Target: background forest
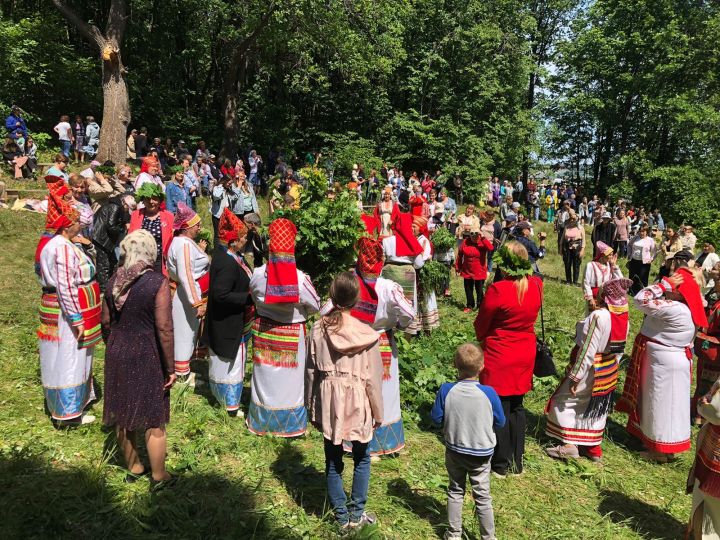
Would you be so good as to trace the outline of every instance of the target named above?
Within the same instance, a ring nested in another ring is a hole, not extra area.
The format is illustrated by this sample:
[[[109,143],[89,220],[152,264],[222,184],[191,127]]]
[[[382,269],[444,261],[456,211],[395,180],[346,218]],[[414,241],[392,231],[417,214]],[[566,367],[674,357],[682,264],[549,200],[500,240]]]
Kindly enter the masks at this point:
[[[290,154],[311,149],[334,151],[340,172],[351,163],[401,162],[404,168],[462,174],[469,192],[479,195],[489,174],[510,177],[551,167],[567,169],[591,193],[622,195],[662,209],[670,221],[688,220],[706,229],[712,226],[718,211],[718,165],[720,161],[720,4],[699,0],[301,0],[228,1],[214,0],[90,0],[86,1],[0,0],[0,114],[15,102],[27,112],[31,131],[49,131],[61,113],[102,115],[102,64],[97,46],[62,15],[57,6],[68,6],[79,18],[105,30],[111,12],[121,4],[127,15],[120,46],[130,95],[131,127],[148,126],[151,135],[205,141],[230,156],[251,145],[263,153],[278,145]]]

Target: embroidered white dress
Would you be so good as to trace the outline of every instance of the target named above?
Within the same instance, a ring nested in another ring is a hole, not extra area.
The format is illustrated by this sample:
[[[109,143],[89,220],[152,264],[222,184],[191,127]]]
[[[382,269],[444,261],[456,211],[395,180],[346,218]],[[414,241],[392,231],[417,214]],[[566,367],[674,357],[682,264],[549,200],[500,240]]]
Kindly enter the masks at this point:
[[[407,332],[413,334],[417,334],[422,330],[428,332],[440,326],[439,315],[435,290],[425,291],[418,285],[419,292],[422,296],[419,301],[415,319],[412,324],[408,327]],[[428,238],[421,234],[417,239],[423,249],[421,256],[423,260],[423,265],[428,261],[432,259],[432,246]]]
[[[40,373],[47,406],[53,420],[69,420],[81,416],[86,405],[95,398],[92,382],[92,369],[94,346],[81,348],[71,328],[83,323],[80,289],[94,281],[95,267],[83,251],[61,235],[56,235],[46,243],[40,255],[40,279],[44,292],[41,307],[41,324],[38,334],[39,339]]]
[[[175,289],[172,302],[172,311],[174,330],[175,364],[176,374],[182,376],[190,374],[190,364],[196,344],[201,321],[196,317],[197,307],[204,303],[203,292],[198,281],[206,275],[209,270],[209,258],[192,239],[184,236],[175,236],[171,242],[167,256],[167,264],[168,274]]]
[[[380,350],[384,369],[382,391],[383,396],[384,422],[375,432],[369,447],[371,455],[383,455],[397,452],[405,447],[404,431],[401,412],[398,351],[393,329],[405,329],[414,320],[416,313],[412,305],[406,298],[400,285],[390,280],[378,277],[375,284],[378,303],[374,321],[371,326],[380,333]],[[329,299],[320,312],[327,315],[333,307]],[[351,447],[346,444],[346,450],[350,451]]]
[[[576,324],[575,344],[566,376],[548,402],[545,412],[547,416],[546,434],[567,444],[586,446],[594,446],[601,443],[609,411],[598,414],[588,414],[593,394],[596,378],[599,374],[608,379],[606,384],[616,385],[618,364],[615,353],[610,352],[611,320],[610,312],[606,309],[597,309]],[[570,391],[570,386],[577,384],[575,396]]]
[[[256,317],[253,327],[253,369],[251,387],[251,401],[246,423],[251,432],[260,435],[274,435],[284,437],[293,437],[305,434],[307,427],[307,415],[304,403],[304,386],[306,343],[305,322],[310,315],[320,310],[320,300],[308,276],[297,269],[299,297],[298,303],[265,303],[265,294],[267,282],[266,265],[262,265],[254,270],[250,283],[250,291],[255,305]]]
[[[637,415],[630,415],[626,429],[641,440],[649,450],[665,453],[677,453],[690,449],[690,399],[692,362],[690,352],[696,331],[689,308],[684,303],[662,298],[665,289],[660,285],[652,285],[639,292],[635,297],[635,306],[646,315],[639,334],[646,338],[644,354],[641,355],[638,382]]]

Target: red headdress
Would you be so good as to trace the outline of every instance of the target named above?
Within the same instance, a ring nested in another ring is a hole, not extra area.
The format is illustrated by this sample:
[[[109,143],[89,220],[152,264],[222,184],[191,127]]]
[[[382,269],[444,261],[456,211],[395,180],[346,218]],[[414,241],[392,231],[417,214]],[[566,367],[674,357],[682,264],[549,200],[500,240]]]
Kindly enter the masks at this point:
[[[69,192],[67,188],[62,182],[61,184],[54,185],[48,197],[48,211],[46,217],[46,231],[42,234],[37,246],[35,254],[35,263],[36,271],[39,276],[39,263],[42,250],[50,239],[61,229],[68,227],[80,218],[79,212],[67,201],[62,197]]]
[[[295,259],[295,240],[297,233],[297,228],[292,222],[285,218],[280,218],[273,221],[268,228],[269,242],[269,254],[267,266],[267,280],[265,298],[265,303],[296,303],[299,299],[299,289],[297,271]]]
[[[360,216],[363,222],[368,236],[375,237],[380,227],[380,223],[376,216],[364,213]]]
[[[369,324],[374,322],[377,309],[378,299],[375,289],[376,281],[382,271],[383,263],[383,247],[381,241],[368,237],[363,237],[358,242],[358,259],[356,265],[355,272],[360,288],[360,297],[357,303],[351,310],[351,314],[360,320]]]
[[[682,283],[677,287],[676,291],[682,295],[691,312],[692,318],[695,326],[703,328],[709,325],[703,304],[703,300],[700,289],[692,273],[686,268],[679,268],[676,272],[682,275],[684,279]]]
[[[226,207],[221,215],[218,226],[218,237],[221,242],[225,244],[229,244],[237,240],[241,237],[247,235],[247,227],[241,220]]]
[[[405,213],[399,213],[395,222],[394,231],[396,239],[396,255],[414,257],[423,252],[423,249],[417,240],[412,230],[412,215]]]
[[[200,216],[183,202],[178,202],[176,212],[174,217],[173,226],[173,231],[179,231],[190,228],[200,223]]]

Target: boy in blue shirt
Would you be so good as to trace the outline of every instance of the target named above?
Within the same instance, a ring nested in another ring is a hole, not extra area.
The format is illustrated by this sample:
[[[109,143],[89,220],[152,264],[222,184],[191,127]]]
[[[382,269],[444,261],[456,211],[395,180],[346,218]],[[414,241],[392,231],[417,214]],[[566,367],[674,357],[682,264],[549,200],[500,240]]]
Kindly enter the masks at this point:
[[[446,448],[445,459],[449,477],[448,494],[448,519],[449,527],[444,536],[445,540],[462,537],[462,510],[466,481],[469,475],[479,523],[482,540],[495,540],[494,519],[490,489],[490,462],[496,442],[494,428],[501,428],[506,421],[498,395],[493,388],[479,384],[478,377],[484,366],[483,352],[476,344],[466,343],[458,348],[453,359],[458,372],[458,381],[451,383],[444,383],[439,390],[431,413],[432,421],[437,425],[442,425]]]

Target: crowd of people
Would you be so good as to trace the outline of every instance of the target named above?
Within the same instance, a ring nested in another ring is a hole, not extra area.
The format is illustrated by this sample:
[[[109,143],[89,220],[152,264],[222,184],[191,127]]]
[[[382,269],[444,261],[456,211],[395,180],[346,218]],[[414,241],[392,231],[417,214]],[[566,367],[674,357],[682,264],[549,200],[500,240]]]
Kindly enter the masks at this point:
[[[357,194],[365,228],[358,244],[356,267],[335,277],[325,303],[295,261],[296,226],[286,218],[273,219],[263,234],[258,203],[266,175],[262,158],[253,150],[237,161],[217,161],[202,141],[193,153],[182,142],[149,142],[144,128],[128,136],[128,158],[141,168],[136,176],[131,166],[92,161],[79,173],[68,173],[69,156],[59,152],[45,178],[48,190],[46,226],[36,250],[35,267],[42,286],[39,330],[41,378],[48,410],[56,427],[67,427],[95,421],[85,410],[96,399],[92,376],[93,352],[102,339],[106,342],[103,423],[114,427],[131,482],[149,474],[153,490],[171,486],[178,480],[165,467],[172,386],[207,384],[211,396],[233,417],[243,418],[251,434],[295,438],[306,433],[309,423],[323,433],[328,495],[339,528],[350,529],[376,521],[366,508],[372,460],[395,457],[406,445],[401,412],[398,334],[417,335],[440,326],[436,291],[419,280],[420,269],[433,259],[447,267],[448,277],[438,294],[450,295],[450,271],[463,278],[467,313],[475,311],[475,343],[465,343],[454,354],[459,380],[441,385],[432,412],[433,421],[442,426],[449,475],[447,539],[462,536],[462,500],[469,475],[483,539],[495,538],[490,479],[522,473],[526,430],[525,395],[532,391],[537,339],[534,327],[545,296],[541,265],[548,248],[546,235],[533,232],[543,203],[548,221],[553,223],[568,282],[579,284],[584,251],[593,249],[593,258],[582,270],[582,290],[587,303],[586,315],[578,322],[568,366],[546,408],[546,434],[559,442],[545,451],[551,458],[603,460],[601,445],[618,383],[619,363],[629,331],[629,296],[645,319],[634,342],[628,374],[617,409],[628,414],[627,431],[643,443],[645,459],[664,464],[690,448],[691,421],[704,422],[689,489],[694,493],[692,526],[720,532],[720,419],[717,400],[720,340],[720,259],[709,242],[698,255],[692,227],[667,227],[658,211],[648,214],[621,201],[580,200],[571,186],[552,187],[491,179],[488,199],[481,212],[471,203],[460,213],[456,199],[461,184],[437,174],[405,177],[400,169],[385,167],[365,177],[359,165],[344,188]],[[302,177],[285,165],[267,196],[272,209],[302,205]],[[352,453],[354,467],[350,500],[342,487],[343,453]],[[241,403],[247,360],[252,362],[250,405],[244,412]],[[197,204],[208,203],[214,234],[204,235]],[[137,433],[144,435],[150,464],[144,465],[137,451]],[[691,396],[691,358],[698,356],[697,391]],[[650,264],[662,256],[660,273],[650,285]],[[208,361],[207,381],[196,376],[197,361]],[[452,238],[450,248],[434,249],[442,233]],[[77,147],[79,118],[67,134]],[[274,171],[285,162],[279,153],[271,159]],[[628,258],[629,280],[617,259]],[[162,172],[175,165],[181,166],[166,179]],[[321,156],[308,155],[308,164],[317,165]],[[339,187],[330,177],[329,196]]]

